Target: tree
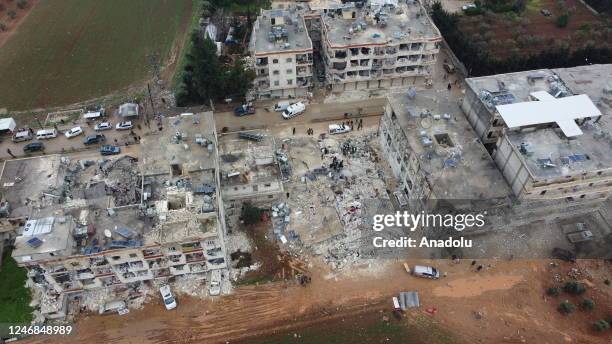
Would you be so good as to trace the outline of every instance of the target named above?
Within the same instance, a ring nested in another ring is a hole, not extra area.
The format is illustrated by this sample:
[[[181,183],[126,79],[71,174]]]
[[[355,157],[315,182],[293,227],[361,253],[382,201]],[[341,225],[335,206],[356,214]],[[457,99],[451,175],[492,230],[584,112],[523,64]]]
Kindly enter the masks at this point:
[[[15,19],[17,15],[17,13],[13,10],[9,10],[7,14],[10,19]]]
[[[242,219],[246,225],[253,225],[258,223],[261,221],[261,217],[263,213],[263,209],[257,207],[248,202],[247,202],[243,204],[241,215]]]
[[[253,81],[255,77],[255,73],[252,69],[247,69],[243,59],[238,59],[224,74],[221,78],[221,84],[224,85],[223,94],[232,97],[243,97],[252,86]]]
[[[28,4],[27,0],[19,0],[17,3],[17,7],[22,10],[26,8]]]
[[[569,16],[567,13],[557,17],[555,24],[556,26],[560,28],[564,28],[567,27],[569,20]]]
[[[561,303],[558,308],[559,312],[560,312],[567,315],[575,311],[575,306],[567,300]]]
[[[601,319],[594,323],[593,324],[593,329],[599,332],[602,332],[608,330],[610,327],[610,323],[607,321],[603,319]]]
[[[547,289],[547,295],[555,297],[560,295],[560,289],[556,287],[551,287]]]
[[[583,310],[593,310],[595,307],[595,303],[593,300],[589,299],[584,299],[581,303],[580,305]]]
[[[569,281],[571,282],[566,282],[564,286],[564,290],[568,293],[576,295],[580,295],[587,291],[586,290],[586,289],[582,283],[574,281]]]

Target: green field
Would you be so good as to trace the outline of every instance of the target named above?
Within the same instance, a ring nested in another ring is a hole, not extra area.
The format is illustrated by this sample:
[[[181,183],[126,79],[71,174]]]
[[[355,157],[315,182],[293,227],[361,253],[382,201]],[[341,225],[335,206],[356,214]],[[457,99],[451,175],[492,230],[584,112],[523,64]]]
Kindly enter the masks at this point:
[[[149,77],[147,54],[157,51],[163,59],[167,58],[176,39],[182,39],[191,21],[192,0],[55,0],[39,2],[14,34],[0,49],[0,108],[5,107],[11,110],[23,110],[65,105],[105,95],[132,85]]]
[[[10,250],[5,250],[2,265],[0,272],[0,284],[3,288],[0,288],[0,323],[29,323],[32,318],[32,308],[28,306],[31,299],[29,291],[25,286],[26,276],[26,272],[24,268],[19,268],[14,260],[10,257]]]

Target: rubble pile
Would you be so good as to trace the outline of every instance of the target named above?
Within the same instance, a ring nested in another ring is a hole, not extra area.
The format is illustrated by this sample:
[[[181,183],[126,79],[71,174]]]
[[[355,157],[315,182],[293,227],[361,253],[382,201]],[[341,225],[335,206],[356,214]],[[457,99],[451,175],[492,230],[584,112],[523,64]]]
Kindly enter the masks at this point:
[[[341,269],[358,261],[364,242],[371,233],[372,217],[375,212],[392,210],[385,182],[385,176],[379,164],[378,154],[374,148],[377,135],[371,134],[360,137],[356,137],[340,142],[332,138],[323,138],[318,141],[323,165],[316,167],[311,167],[301,175],[292,177],[294,191],[288,202],[275,205],[272,209],[273,230],[277,239],[293,251],[305,249],[313,254],[323,256],[326,262],[334,269]],[[341,228],[337,233],[330,229],[332,221],[339,221]],[[306,227],[307,234],[300,230],[301,237],[291,228]],[[316,240],[310,240],[319,229],[329,232],[316,236]]]

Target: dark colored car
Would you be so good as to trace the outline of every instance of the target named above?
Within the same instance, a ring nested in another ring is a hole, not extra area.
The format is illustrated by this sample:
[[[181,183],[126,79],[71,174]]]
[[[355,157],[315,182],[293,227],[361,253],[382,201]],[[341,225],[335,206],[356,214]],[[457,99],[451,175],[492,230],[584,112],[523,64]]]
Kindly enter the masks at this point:
[[[254,114],[256,113],[255,107],[250,104],[246,104],[240,106],[234,110],[234,114],[237,116],[242,116]]]
[[[104,142],[105,140],[105,135],[99,134],[95,134],[97,135],[92,135],[88,136],[83,139],[83,143],[86,145],[96,144],[97,143]]]
[[[23,149],[24,153],[26,153],[40,151],[44,150],[44,144],[41,142],[33,142],[24,146]]]
[[[105,145],[100,148],[100,153],[103,155],[113,155],[120,154],[121,150],[120,147],[118,147],[110,145]]]

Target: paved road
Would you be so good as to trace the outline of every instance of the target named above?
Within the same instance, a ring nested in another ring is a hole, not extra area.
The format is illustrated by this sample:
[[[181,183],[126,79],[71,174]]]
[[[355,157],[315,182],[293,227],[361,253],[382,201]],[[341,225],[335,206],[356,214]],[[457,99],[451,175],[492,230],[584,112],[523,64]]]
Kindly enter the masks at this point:
[[[258,129],[278,127],[288,127],[300,125],[308,123],[315,123],[329,121],[342,120],[344,113],[352,113],[353,117],[357,117],[360,108],[362,116],[378,116],[382,115],[386,99],[382,98],[376,98],[367,100],[348,102],[344,103],[314,104],[308,105],[305,113],[289,120],[284,120],[280,113],[266,110],[265,106],[271,106],[271,104],[265,103],[257,108],[256,114],[240,117],[235,116],[232,112],[223,112],[215,113],[215,118],[217,130],[220,131],[226,127],[230,131],[235,131],[247,129]]]

